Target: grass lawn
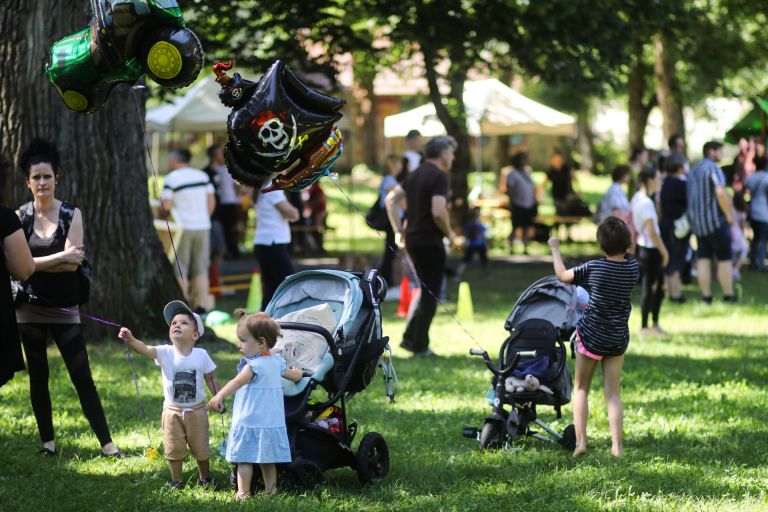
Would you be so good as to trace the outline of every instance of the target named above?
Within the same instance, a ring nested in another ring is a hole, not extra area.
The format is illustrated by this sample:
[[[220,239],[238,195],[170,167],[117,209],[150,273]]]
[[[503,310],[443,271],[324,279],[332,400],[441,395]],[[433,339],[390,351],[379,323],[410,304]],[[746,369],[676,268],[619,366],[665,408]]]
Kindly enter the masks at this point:
[[[490,409],[483,395],[489,388],[489,372],[466,352],[476,344],[495,352],[505,336],[503,323],[520,292],[536,278],[550,271],[546,263],[514,264],[495,261],[492,279],[487,280],[475,269],[467,273],[474,293],[475,319],[460,326],[441,308],[431,331],[434,349],[441,357],[415,360],[394,348],[401,387],[396,405],[389,404],[379,379],[350,403],[351,416],[359,421],[362,433],[374,430],[384,435],[391,449],[391,471],[386,481],[361,489],[351,468],[329,471],[326,484],[308,493],[255,498],[244,508],[273,510],[490,510],[503,507],[525,510],[768,510],[764,486],[768,478],[768,407],[765,333],[767,329],[765,277],[748,274],[743,285],[743,302],[738,305],[664,304],[661,321],[671,336],[663,339],[639,339],[637,313],[631,319],[633,335],[626,361],[624,383],[626,456],[618,461],[609,456],[610,440],[599,375],[594,384],[589,430],[591,451],[578,461],[561,448],[532,439],[519,441],[509,450],[480,453],[476,442],[460,436],[462,426],[479,425]],[[0,457],[5,467],[0,478],[0,510],[239,510],[225,484],[229,465],[215,454],[211,466],[222,488],[213,492],[190,489],[175,493],[162,488],[169,475],[163,460],[148,461],[141,455],[148,445],[147,426],[141,416],[125,354],[116,342],[90,347],[93,370],[117,444],[135,456],[121,461],[102,460],[56,349],[51,349],[51,386],[60,458],[50,459],[35,455],[38,445],[35,423],[28,402],[26,374],[21,374],[0,390]],[[160,448],[161,375],[154,363],[135,356],[152,445]],[[221,381],[233,376],[237,357],[235,348],[220,347],[211,350]],[[385,333],[398,342],[405,323],[394,317],[394,302],[384,306]],[[228,420],[211,416],[211,445],[223,439]],[[556,422],[552,411],[542,407],[540,416],[561,430],[570,420],[570,406],[566,406],[564,418]],[[185,476],[194,482],[194,462],[185,464]],[[452,283],[448,293],[456,296],[456,285]],[[231,327],[220,330],[230,337]],[[456,307],[448,301],[447,312]]]
[[[0,391],[0,511],[65,510],[332,510],[636,510],[767,511],[766,484],[768,480],[768,350],[766,346],[768,290],[766,276],[745,272],[740,305],[664,304],[661,322],[671,335],[662,339],[640,339],[637,307],[631,319],[632,336],[623,381],[626,456],[618,460],[609,456],[610,439],[599,371],[592,392],[588,455],[576,460],[561,448],[532,439],[519,440],[508,450],[480,453],[476,442],[460,436],[463,426],[479,426],[490,410],[485,397],[491,376],[479,359],[467,355],[469,348],[480,345],[495,355],[506,334],[502,326],[520,293],[537,278],[552,272],[547,262],[514,263],[495,248],[492,279],[485,279],[475,266],[466,273],[474,298],[475,320],[457,324],[450,315],[456,304],[450,300],[439,310],[431,331],[432,345],[440,357],[414,360],[397,347],[405,324],[394,316],[396,303],[384,303],[384,330],[393,341],[400,386],[397,403],[389,405],[380,378],[349,404],[350,417],[358,421],[362,433],[380,431],[390,446],[391,472],[384,481],[362,489],[350,468],[329,471],[324,485],[304,494],[283,493],[274,498],[257,497],[242,506],[234,503],[227,484],[229,465],[215,453],[211,462],[219,489],[171,491],[163,487],[169,476],[165,461],[142,456],[148,445],[161,449],[160,415],[162,398],[159,368],[134,354],[147,421],[143,421],[124,350],[115,340],[89,346],[91,364],[115,441],[133,457],[118,461],[102,459],[56,348],[49,355],[59,458],[45,458],[35,453],[39,447],[35,421],[29,404],[26,374],[21,373]],[[337,228],[328,241],[330,251],[352,250],[375,254],[383,244],[349,206],[343,194],[327,182],[331,225]],[[341,184],[363,212],[374,202],[376,177],[364,174]],[[222,383],[233,376],[238,354],[234,346],[220,345],[209,348]],[[228,416],[211,416],[211,444],[215,447],[226,435]],[[571,420],[571,407],[566,405],[563,418],[556,421],[552,409],[539,408],[540,417],[561,431]],[[604,179],[585,180],[581,187],[587,197],[599,197],[597,190],[608,188]],[[564,246],[565,255],[594,251],[594,245],[576,244]],[[185,475],[191,485],[196,480],[194,462],[186,462]],[[232,324],[216,329],[224,338],[235,339]],[[245,302],[243,293],[228,301],[226,309]],[[451,281],[448,292],[455,299],[458,286]],[[542,256],[547,250],[539,245],[531,252]],[[697,296],[692,286],[685,290],[692,300]]]

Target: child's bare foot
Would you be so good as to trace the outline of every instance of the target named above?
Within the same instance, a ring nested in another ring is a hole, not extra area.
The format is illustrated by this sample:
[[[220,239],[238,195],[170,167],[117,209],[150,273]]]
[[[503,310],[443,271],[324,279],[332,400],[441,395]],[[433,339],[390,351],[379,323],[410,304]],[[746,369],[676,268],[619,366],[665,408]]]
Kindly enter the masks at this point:
[[[573,452],[572,456],[575,457],[579,457],[583,455],[587,452],[587,448],[586,445],[582,445],[584,446],[576,446],[576,447]]]
[[[251,493],[250,492],[242,491],[238,491],[235,496],[236,501],[244,501],[248,499],[251,495]]]

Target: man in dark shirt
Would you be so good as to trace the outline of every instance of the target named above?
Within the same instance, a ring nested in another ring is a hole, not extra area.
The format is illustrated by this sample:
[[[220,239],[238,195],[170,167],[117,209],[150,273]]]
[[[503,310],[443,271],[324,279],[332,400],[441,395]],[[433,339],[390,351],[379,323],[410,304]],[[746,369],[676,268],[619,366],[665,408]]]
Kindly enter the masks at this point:
[[[397,237],[399,247],[405,247],[421,283],[421,293],[418,305],[405,330],[401,347],[418,355],[432,355],[429,345],[429,329],[437,307],[437,299],[445,272],[446,254],[443,237],[448,237],[452,245],[456,236],[451,229],[447,203],[449,195],[449,171],[453,162],[456,143],[452,137],[439,136],[430,140],[424,148],[425,160],[416,170],[409,174],[403,183],[394,187],[387,196],[386,203],[389,218]],[[407,208],[407,221],[403,224],[401,214]]]

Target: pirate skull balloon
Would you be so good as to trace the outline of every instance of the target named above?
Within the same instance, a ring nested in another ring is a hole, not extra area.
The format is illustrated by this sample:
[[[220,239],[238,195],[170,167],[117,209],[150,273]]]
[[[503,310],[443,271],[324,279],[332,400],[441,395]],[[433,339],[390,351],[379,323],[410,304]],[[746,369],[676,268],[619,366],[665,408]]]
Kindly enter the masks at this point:
[[[280,189],[302,190],[329,173],[331,167],[342,153],[343,148],[341,132],[333,125],[343,116],[339,111],[346,102],[311,89],[286,65],[278,59],[258,82],[247,80],[237,73],[230,77],[225,72],[232,68],[232,62],[217,63],[213,68],[221,88],[219,94],[220,102],[233,109],[228,118],[228,142],[225,148],[226,164],[231,175],[240,182],[257,187],[272,176],[272,185],[263,191]]]

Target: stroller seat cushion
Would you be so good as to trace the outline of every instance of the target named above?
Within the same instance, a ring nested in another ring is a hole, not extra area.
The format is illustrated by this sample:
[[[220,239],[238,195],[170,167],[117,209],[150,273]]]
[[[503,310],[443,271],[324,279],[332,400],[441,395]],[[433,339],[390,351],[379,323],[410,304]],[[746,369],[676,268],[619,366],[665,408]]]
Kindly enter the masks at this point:
[[[291,381],[287,379],[282,379],[283,391],[284,396],[293,397],[291,396],[296,396],[304,392],[311,379],[315,379],[317,381],[322,381],[333,366],[334,362],[333,358],[330,352],[326,352],[320,365],[313,371],[312,375],[303,377],[297,382]]]
[[[323,361],[324,355],[330,350],[324,337],[316,333],[306,331],[283,329],[281,335],[272,351],[273,353],[280,354],[286,362],[288,367],[296,367],[316,373]],[[277,321],[304,323],[322,327],[333,334],[336,326],[336,318],[329,304],[319,304],[314,306],[291,312],[278,318]]]

